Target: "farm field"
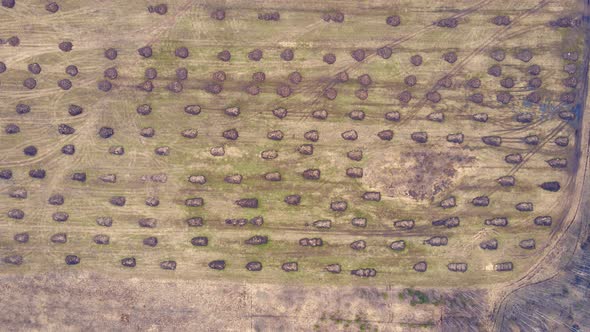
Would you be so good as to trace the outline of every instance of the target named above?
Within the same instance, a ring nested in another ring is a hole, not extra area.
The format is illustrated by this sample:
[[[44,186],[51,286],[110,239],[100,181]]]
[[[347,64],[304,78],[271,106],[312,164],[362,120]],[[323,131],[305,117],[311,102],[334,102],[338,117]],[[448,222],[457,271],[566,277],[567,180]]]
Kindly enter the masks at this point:
[[[320,287],[380,287],[489,290],[526,281],[531,272],[566,253],[563,238],[573,224],[579,223],[578,207],[582,205],[588,145],[588,120],[583,116],[587,94],[588,56],[583,1],[505,1],[197,1],[3,1],[0,10],[0,272],[2,278],[97,274],[118,280],[137,278],[144,281],[248,284],[247,289],[299,286],[329,291]],[[432,311],[418,320],[430,323]]]

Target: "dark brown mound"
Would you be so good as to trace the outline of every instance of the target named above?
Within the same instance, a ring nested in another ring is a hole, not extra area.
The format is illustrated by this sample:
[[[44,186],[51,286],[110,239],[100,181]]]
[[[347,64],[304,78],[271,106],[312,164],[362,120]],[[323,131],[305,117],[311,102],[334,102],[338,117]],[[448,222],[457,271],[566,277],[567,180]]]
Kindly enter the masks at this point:
[[[204,225],[204,223],[203,218],[199,217],[194,217],[192,218],[186,219],[185,221],[189,227],[200,227]]]
[[[14,124],[7,124],[5,127],[5,132],[8,134],[16,134],[20,132],[20,128],[18,125]]]
[[[428,134],[425,132],[415,132],[411,134],[411,139],[418,143],[426,143],[428,140]]]
[[[102,234],[98,234],[93,237],[93,240],[96,244],[101,245],[108,245],[110,242],[110,238],[108,235]]]
[[[126,198],[123,196],[114,196],[109,199],[110,204],[111,204],[115,206],[124,206],[126,203]]]
[[[75,129],[72,127],[68,125],[64,124],[60,124],[59,126],[58,124],[58,130],[59,134],[66,135],[70,135],[74,133],[75,133]]]
[[[15,109],[17,114],[21,114],[20,115],[29,113],[31,111],[31,107],[30,106],[25,104],[20,103],[16,105]]]
[[[355,178],[362,178],[363,176],[363,168],[357,167],[346,168],[346,174],[348,177]]]
[[[568,137],[562,136],[558,137],[554,141],[556,145],[563,147],[567,146],[569,144],[569,140]]]
[[[380,201],[381,199],[381,193],[379,192],[364,192],[361,197],[364,199],[362,200],[371,201]]]
[[[467,87],[475,89],[479,88],[481,85],[481,80],[478,78],[473,78],[471,79],[466,82]]]
[[[529,202],[520,202],[515,205],[516,210],[517,210],[521,212],[529,212],[534,210],[534,208],[533,203]]]
[[[363,88],[362,88],[355,91],[355,95],[358,99],[363,100],[367,99],[368,97],[368,90]]]
[[[109,217],[99,217],[97,218],[96,219],[96,224],[99,226],[105,227],[109,227],[113,226],[113,218]]]
[[[490,239],[492,240],[487,240],[480,243],[480,248],[486,250],[496,250],[498,247],[498,241],[495,239]]]
[[[232,184],[241,184],[242,180],[243,180],[243,176],[239,174],[232,174],[234,175],[229,175],[224,177],[224,182]]]
[[[184,112],[191,115],[197,115],[201,113],[201,107],[198,105],[186,105],[184,108]]]
[[[494,265],[494,267],[495,271],[502,272],[507,271],[511,271],[513,270],[513,266],[512,262],[502,262],[504,263],[499,263]]]
[[[401,21],[401,20],[400,16],[396,15],[393,15],[386,18],[386,24],[392,26],[392,27],[396,27],[400,25]]]
[[[276,91],[277,95],[278,95],[284,98],[288,97],[292,94],[292,90],[290,86],[284,84],[277,87]]]
[[[101,138],[106,139],[112,137],[115,133],[113,128],[109,127],[101,127],[99,130],[98,134]]]
[[[278,152],[275,150],[266,150],[261,152],[261,158],[266,160],[270,160],[275,159],[278,157]]]
[[[309,180],[319,180],[321,175],[321,173],[319,169],[306,169],[302,174],[303,178]]]
[[[525,249],[530,250],[535,249],[535,240],[533,239],[527,239],[519,242],[519,246],[523,249]]]
[[[82,114],[84,110],[83,108],[79,106],[74,104],[70,104],[68,107],[68,111],[69,115],[74,116],[76,116]]]
[[[456,53],[454,52],[450,52],[443,54],[442,59],[446,61],[447,62],[452,64],[456,62],[458,58]]]
[[[156,69],[154,68],[147,68],[145,71],[145,78],[149,80],[151,80],[156,79],[157,75],[158,74]]]
[[[222,82],[226,80],[226,73],[223,71],[217,71],[212,74],[212,79],[215,81]]]
[[[57,206],[62,205],[64,204],[65,200],[64,196],[60,194],[55,194],[51,196],[50,197],[48,200],[48,204]]]
[[[286,272],[294,272],[298,271],[298,263],[296,262],[287,262],[283,264],[282,264],[281,268]]]
[[[77,66],[73,65],[68,65],[65,70],[65,73],[73,77],[74,77],[78,74],[78,70]]]
[[[121,261],[121,265],[125,267],[135,267],[136,265],[136,259],[132,257],[126,257],[128,258],[123,258]]]
[[[7,69],[7,68],[4,62],[0,62],[0,74],[5,72]]]
[[[149,197],[145,200],[145,204],[148,206],[154,207],[159,206],[160,202],[158,198],[156,197]]]
[[[562,80],[562,84],[567,87],[572,88],[576,88],[578,84],[578,82],[577,78],[572,76]],[[539,83],[541,79],[539,78],[535,78],[530,81],[529,81],[529,85],[531,84],[530,82],[534,80],[534,79],[538,79],[539,81]],[[540,83],[539,84],[540,87]]]
[[[506,56],[506,54],[504,50],[500,49],[495,49],[490,53],[490,57],[496,61],[500,62],[504,60]]]
[[[18,233],[13,236],[14,241],[21,243],[27,243],[29,240],[29,234],[25,232],[26,233]]]
[[[337,90],[334,88],[330,87],[325,89],[323,94],[324,96],[325,97],[330,100],[334,100],[337,96]]]
[[[9,37],[6,41],[9,45],[15,47],[19,45],[20,44],[20,40],[19,37],[15,36]]]
[[[500,81],[500,85],[505,88],[509,88],[507,89],[514,87],[515,83],[513,78],[509,77],[508,77],[506,78],[505,78]]]
[[[443,122],[445,117],[443,112],[435,112],[428,114],[426,118],[427,120],[437,122]]]
[[[541,87],[542,83],[542,79],[538,77],[534,77],[528,81],[528,86],[534,89]],[[567,83],[574,84],[574,86],[569,86],[571,87],[575,87],[576,84],[577,86],[577,81],[574,77],[573,80],[575,81],[570,81]],[[566,81],[564,79],[564,85],[566,85]]]
[[[104,77],[110,79],[116,79],[118,76],[118,72],[116,68],[114,67],[110,67],[112,68],[107,68],[104,72]]]
[[[541,67],[538,65],[535,64],[530,66],[527,69],[528,74],[531,75],[535,76],[539,75],[541,71]]]
[[[551,167],[556,168],[563,168],[567,167],[567,159],[559,158],[553,158],[555,159],[546,160],[546,161]]]
[[[330,208],[332,211],[341,212],[345,211],[347,209],[347,205],[348,206],[346,201],[334,201],[330,203]]]
[[[576,73],[577,69],[577,68],[576,64],[570,63],[566,64],[565,64],[563,68],[564,71],[569,74],[573,74]]]
[[[150,105],[146,104],[142,104],[142,105],[137,106],[136,111],[138,114],[143,115],[149,115],[152,111],[152,109]]]
[[[392,111],[385,113],[385,116],[384,116],[386,120],[396,122],[400,121],[401,116],[399,112],[397,111]]]
[[[505,162],[511,164],[517,164],[521,163],[523,159],[522,155],[518,153],[513,153],[515,154],[509,154],[505,156]]]
[[[175,261],[169,260],[171,261],[164,261],[160,263],[160,268],[164,270],[175,270],[177,266],[177,265],[176,261]]]
[[[356,217],[351,220],[351,224],[356,227],[366,227],[367,225],[367,220],[366,218]]]
[[[423,261],[416,263],[413,267],[413,269],[417,272],[425,272],[427,269],[427,263]]]
[[[494,65],[490,67],[487,72],[490,75],[496,77],[500,77],[502,74],[502,70],[500,66],[498,65]]]
[[[243,226],[247,224],[248,220],[244,218],[240,218],[238,219],[226,219],[225,222],[226,225],[237,226]]]
[[[264,72],[255,72],[252,76],[252,80],[256,82],[264,82],[266,78],[266,76]]]
[[[393,241],[390,245],[389,247],[393,250],[398,251],[404,250],[406,246],[405,241],[403,240],[399,240],[397,241]]]
[[[432,246],[446,246],[448,243],[448,238],[444,236],[434,236],[424,241],[425,244],[428,244]]]
[[[28,71],[35,75],[41,73],[42,69],[40,65],[37,63],[32,63],[28,65]]]
[[[57,2],[51,2],[46,5],[45,6],[45,10],[53,14],[53,13],[57,13],[57,12],[59,9],[59,4],[58,6]]]
[[[183,91],[183,86],[181,82],[179,81],[173,81],[167,85],[167,89],[172,92],[175,93],[179,93]]]
[[[23,86],[29,89],[34,89],[36,87],[37,83],[37,81],[33,78],[28,78],[23,81]]]
[[[384,131],[380,131],[377,135],[381,140],[390,141],[393,139],[394,134],[392,130],[382,130]]]
[[[142,243],[147,246],[152,247],[153,247],[157,246],[158,242],[158,239],[155,237],[150,237],[143,239]]]
[[[409,75],[404,78],[404,82],[407,86],[412,87],[417,84],[417,79],[415,75]]]
[[[358,62],[360,62],[364,60],[366,56],[366,54],[365,50],[361,49],[357,49],[352,52],[351,53],[351,57],[354,59]]]
[[[506,26],[510,25],[511,21],[509,17],[507,16],[497,16],[492,19],[492,23],[499,26]]]
[[[325,110],[316,110],[312,112],[312,117],[319,120],[326,120],[328,116],[328,112]]]
[[[69,52],[73,49],[73,45],[72,43],[68,41],[65,41],[58,44],[59,49],[64,52]]]
[[[43,169],[34,169],[29,171],[29,176],[32,178],[40,179],[44,179],[46,175],[46,171]]]
[[[313,142],[317,142],[319,139],[319,132],[316,130],[311,130],[303,134],[305,139]]]
[[[11,189],[9,192],[9,197],[19,199],[25,199],[28,197],[28,193],[26,189],[22,188],[14,188],[16,189]]]
[[[280,55],[281,59],[282,59],[285,61],[292,61],[294,58],[294,53],[293,49],[289,48],[288,48],[284,50],[283,50]]]
[[[149,58],[152,56],[153,52],[151,46],[146,46],[139,48],[137,51],[139,55],[145,58]]]
[[[208,238],[204,236],[200,236],[198,237],[193,237],[191,240],[191,244],[194,246],[207,246],[208,244]]]
[[[217,58],[222,61],[227,62],[231,60],[231,53],[227,50],[223,50],[217,54]]]
[[[488,206],[490,202],[489,197],[487,196],[478,196],[480,197],[475,197],[471,202],[474,206],[483,207]]]
[[[351,275],[355,275],[354,276],[366,278],[367,277],[375,277],[377,273],[378,272],[374,269],[370,268],[363,268],[359,269],[351,270]]]
[[[496,96],[497,101],[503,104],[507,104],[512,100],[512,96],[509,92],[505,92],[504,91],[497,93]]]
[[[370,76],[371,75],[365,74],[361,75],[360,75],[357,79],[360,85],[361,84],[363,86],[368,86],[372,84],[372,80]]]
[[[260,92],[260,88],[258,86],[254,85],[250,85],[245,88],[245,92],[251,95],[258,95]]]
[[[518,113],[516,117],[516,121],[522,123],[529,123],[533,121],[533,114],[530,112],[520,112],[522,113]]]
[[[551,181],[549,182],[545,182],[540,185],[541,188],[547,191],[554,192],[556,192],[560,190],[561,188],[560,183],[556,181]]]
[[[343,132],[341,135],[342,138],[346,140],[354,140],[358,139],[358,133],[354,130],[350,130]]]
[[[236,140],[239,138],[239,134],[237,130],[234,128],[233,128],[223,132],[222,135],[223,137],[229,140]]]
[[[2,0],[2,6],[6,8],[12,8],[14,7],[16,3],[15,0]]]
[[[259,49],[256,49],[248,53],[248,59],[252,61],[260,61],[263,57],[263,51]]]
[[[107,92],[111,90],[112,89],[112,85],[109,81],[105,80],[101,81],[99,81],[97,85],[98,89],[104,92]]]
[[[330,53],[323,55],[323,61],[326,63],[331,65],[332,64],[336,62],[336,58],[335,54],[331,53]]]
[[[452,196],[450,197],[445,199],[440,202],[439,206],[443,208],[444,209],[451,208],[456,206],[456,200],[454,196]]]
[[[347,156],[348,158],[354,161],[358,161],[362,160],[363,154],[361,150],[355,150],[347,152]]]
[[[264,222],[264,220],[262,216],[256,216],[250,220],[250,223],[255,226],[262,226],[262,225]]]
[[[499,136],[484,136],[483,138],[482,136],[482,141],[486,144],[492,146],[501,146],[502,142],[502,138]]]
[[[566,52],[562,54],[562,58],[567,61],[577,61],[579,56],[577,52],[573,51],[574,52]]]
[[[354,120],[363,120],[365,117],[365,112],[361,110],[353,110],[348,114],[351,119]]]
[[[193,139],[197,137],[198,135],[198,133],[197,129],[191,128],[184,130],[181,133],[182,136],[189,139]]]
[[[258,14],[258,18],[259,20],[270,21],[279,21],[280,19],[280,13],[275,11],[275,12],[264,13]]]
[[[344,71],[343,72],[339,72],[336,76],[336,80],[341,83],[347,82],[349,78],[348,74]]]
[[[302,75],[298,72],[296,71],[289,74],[288,78],[291,83],[296,85],[300,83],[302,80]]]
[[[61,79],[63,80],[59,80],[57,84],[58,86],[59,87],[64,90],[68,90],[72,88],[72,82],[68,79]]]
[[[170,148],[167,146],[161,146],[163,147],[158,147],[155,149],[154,150],[155,154],[161,156],[168,156],[170,153]]]
[[[25,215],[24,211],[19,209],[12,209],[7,212],[7,216],[12,219],[16,219],[19,220],[23,219]]]
[[[449,28],[456,28],[458,24],[458,19],[456,18],[445,18],[436,22],[435,24],[440,27]]]
[[[140,135],[143,137],[149,138],[155,136],[155,129],[150,127],[146,127],[148,128],[142,128],[140,131]]]
[[[0,179],[8,180],[12,178],[13,175],[11,170],[6,169],[2,169],[1,171],[0,169]]]
[[[366,247],[366,242],[363,240],[359,240],[352,242],[350,245],[351,249],[356,250],[364,250]]]
[[[258,208],[258,200],[255,198],[244,198],[236,201],[235,200],[235,204],[243,208]]]
[[[168,9],[167,5],[165,4],[159,4],[157,5],[152,7],[153,6],[148,6],[148,11],[157,13],[157,14],[161,15],[165,15],[167,13]],[[151,7],[151,10],[152,11],[150,11],[150,7]]]
[[[528,62],[533,58],[533,54],[531,50],[527,49],[524,49],[520,51],[514,56],[518,59],[524,62]]]
[[[383,46],[385,47],[378,48],[376,52],[378,56],[382,57],[384,59],[388,59],[391,57],[392,53],[393,52],[391,48],[387,46]]]
[[[574,92],[565,92],[567,93],[562,93],[560,96],[560,101],[567,104],[571,104],[575,102],[576,97],[576,93]]]
[[[81,182],[85,182],[86,180],[86,173],[80,172],[76,172],[78,173],[73,173],[72,178],[72,180]]]
[[[516,181],[514,177],[512,176],[505,176],[498,178],[497,181],[500,185],[505,187],[508,186],[514,186]]]
[[[182,68],[177,68],[176,71],[175,70],[177,80],[182,81],[182,80],[186,80],[188,77],[188,72],[187,68],[181,67]]]
[[[189,52],[188,48],[184,47],[178,47],[175,51],[175,56],[183,59],[187,58],[189,56]]]
[[[66,155],[72,155],[76,152],[75,147],[73,144],[67,144],[62,147],[61,152]]]
[[[252,262],[248,262],[245,267],[248,271],[253,271],[251,272],[260,271],[262,270],[262,265],[260,262],[254,261]]]
[[[313,145],[311,144],[303,144],[298,147],[297,146],[297,151],[303,155],[309,156],[313,154]]]
[[[117,58],[118,54],[117,50],[113,48],[109,48],[104,51],[104,57],[110,60],[114,60]]]
[[[478,104],[479,104],[483,103],[484,95],[480,93],[475,93],[477,94],[470,95],[467,99],[472,102]]]
[[[217,9],[212,12],[211,11],[210,17],[217,20],[224,20],[225,16],[225,10],[221,9]]]
[[[436,91],[431,91],[425,94],[426,98],[426,99],[434,103],[439,103],[442,98],[440,94]]]
[[[281,174],[278,172],[272,172],[264,174],[264,179],[268,181],[281,181]]]
[[[67,255],[65,258],[65,263],[68,265],[75,265],[79,264],[81,260],[78,256],[74,255]]]
[[[53,243],[57,243],[62,244],[67,242],[67,234],[65,233],[56,233],[50,237],[50,241]]]
[[[405,104],[409,103],[410,100],[411,102],[412,96],[412,95],[410,91],[403,91],[398,95],[398,99],[401,103]]]
[[[552,222],[552,217],[548,216],[539,216],[534,219],[534,224],[540,226],[551,226]]]
[[[446,76],[438,80],[437,85],[441,87],[447,88],[451,88],[453,84],[451,77],[447,76]]]
[[[245,244],[252,245],[260,245],[267,244],[268,242],[268,238],[267,236],[255,235],[246,240],[245,239]]]
[[[529,135],[523,139],[524,143],[524,144],[533,145],[538,145],[541,140],[538,135]]]
[[[413,54],[410,58],[410,63],[417,67],[418,66],[422,65],[422,56],[418,54],[414,55]]]

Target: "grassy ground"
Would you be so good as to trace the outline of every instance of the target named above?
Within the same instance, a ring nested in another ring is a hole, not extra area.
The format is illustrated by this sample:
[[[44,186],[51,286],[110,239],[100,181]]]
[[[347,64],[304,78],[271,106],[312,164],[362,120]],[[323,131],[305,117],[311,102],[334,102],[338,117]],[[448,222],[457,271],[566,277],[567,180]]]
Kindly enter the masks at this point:
[[[567,1],[544,3],[535,12],[529,12],[539,1],[473,1],[401,2],[274,2],[225,1],[226,20],[214,21],[208,14],[220,4],[197,1],[170,1],[167,15],[148,14],[145,3],[127,2],[61,1],[59,13],[50,16],[41,5],[19,2],[13,10],[3,9],[0,23],[6,36],[19,35],[20,47],[0,46],[0,58],[9,69],[0,76],[0,125],[15,123],[22,127],[19,135],[0,134],[0,169],[13,169],[14,179],[0,181],[0,255],[23,254],[26,263],[17,267],[2,264],[1,273],[52,271],[70,269],[101,271],[116,275],[155,278],[220,278],[277,283],[368,284],[396,284],[424,286],[486,285],[514,279],[530,267],[546,245],[552,229],[534,226],[534,216],[552,215],[555,230],[567,209],[572,167],[562,170],[550,168],[544,160],[560,157],[575,165],[574,128],[557,117],[559,94],[564,91],[561,52],[582,50],[581,33],[573,29],[554,29],[548,22],[576,11]],[[500,79],[485,74],[494,62],[487,54],[498,46],[508,53],[502,64],[503,76],[516,78],[512,103],[502,107],[495,99]],[[524,103],[529,64],[541,65],[543,103],[532,106]],[[494,180],[515,170],[502,159],[511,152],[530,156],[515,174],[517,186],[502,189]],[[370,52],[385,45],[393,45],[394,55],[386,61],[375,55],[358,64],[348,54],[360,47]],[[423,96],[446,74],[452,74],[453,88],[439,90],[443,98],[439,104],[425,103]],[[465,102],[470,92],[462,86],[472,76],[482,79],[483,106]],[[295,70],[304,77],[290,98],[280,98],[274,91]],[[406,194],[414,185],[407,180],[421,175],[429,178],[427,199],[417,201]],[[212,95],[201,90],[216,70],[225,70],[227,77],[222,94]],[[347,71],[350,81],[335,85],[339,95],[333,102],[318,96],[339,71]],[[120,72],[112,91],[104,93],[95,89],[104,69],[113,66]],[[178,67],[186,67],[190,72],[181,95],[165,90]],[[302,135],[313,128],[321,133],[312,156],[301,156],[295,149],[306,142]],[[43,68],[36,89],[30,91],[21,86],[31,62],[38,62]],[[395,97],[404,90],[403,77],[416,74],[419,83],[410,89],[415,99],[402,106]],[[225,218],[249,218],[262,214],[264,226],[235,228],[224,224]],[[156,89],[150,93],[136,90],[147,67],[157,68]],[[61,91],[56,84],[71,63],[81,70],[69,91]],[[243,92],[255,71],[266,72],[261,94],[253,97]],[[368,100],[356,99],[357,77],[367,72],[372,78]],[[454,215],[461,217],[461,227],[450,229],[434,228],[430,221]],[[347,271],[364,267],[377,268],[377,277],[369,280],[352,279]],[[456,29],[435,28],[431,22],[463,12]],[[344,24],[323,22],[320,14],[334,8],[346,13]],[[258,197],[261,206],[255,210],[240,209],[232,202],[241,197]],[[484,218],[507,216],[511,224],[504,229],[483,225]],[[394,229],[393,220],[415,218],[417,227],[409,232]],[[321,248],[302,248],[297,241],[304,237],[321,237],[325,243]],[[449,236],[448,247],[424,246],[423,240],[436,235]],[[256,234],[269,236],[270,243],[261,247],[246,246],[243,241]],[[480,251],[478,243],[493,236],[501,242],[498,251]],[[142,182],[140,176],[166,172],[169,180],[164,184]],[[563,188],[559,193],[545,192],[536,186],[545,181],[561,181]],[[519,111],[533,112],[536,122],[525,126],[512,119]],[[322,170],[321,181],[306,181],[299,174],[308,167]],[[449,212],[438,208],[439,201],[451,195],[457,196],[458,206]],[[527,65],[513,57],[520,48],[531,48],[535,56]],[[446,271],[450,262],[468,262],[470,270],[462,275]],[[508,30],[489,22],[496,15],[509,15],[514,22]],[[483,145],[481,136],[500,135],[505,140],[501,148]],[[144,230],[136,224],[140,217],[158,218],[158,228]],[[257,13],[279,10],[280,22],[258,21]],[[516,270],[508,273],[493,272],[492,265],[512,260]],[[479,209],[469,204],[472,198],[488,194],[491,206]],[[204,207],[187,209],[182,202],[188,197],[204,197]],[[26,200],[11,199],[6,193],[21,186],[30,192]],[[348,211],[340,213],[329,210],[331,200],[348,200]],[[382,191],[381,202],[365,202],[359,196],[366,191]],[[429,143],[421,145],[410,140],[411,132],[428,131]],[[48,197],[61,192],[67,199],[61,208],[46,204]],[[308,225],[319,219],[332,219],[333,228],[319,231]],[[71,137],[57,134],[57,124],[68,123],[78,130]],[[363,167],[366,175],[360,180],[345,176],[347,167]],[[213,259],[226,259],[226,271],[211,271],[206,264]],[[48,177],[37,181],[26,175],[31,168],[46,168]],[[135,49],[150,44],[155,52],[151,59],[140,59]],[[287,206],[282,199],[289,194],[303,195],[300,207]],[[463,132],[466,140],[461,146],[446,142],[447,134]],[[299,261],[299,273],[285,273],[279,267],[286,261]],[[128,197],[126,207],[112,207],[107,200],[116,194]],[[243,266],[254,259],[263,262],[263,272],[249,273]],[[234,127],[241,133],[237,142],[222,139],[221,132]],[[25,210],[26,217],[19,221],[8,219],[5,212],[13,208]],[[270,183],[260,177],[269,171],[280,171],[284,181]],[[100,126],[114,127],[116,134],[106,141],[97,136]],[[195,236],[209,236],[208,248],[193,247],[189,240]],[[278,57],[285,46],[295,49],[295,61],[285,62]],[[432,164],[416,170],[415,153],[430,156]],[[248,61],[246,54],[256,47],[265,51],[261,62]],[[538,248],[528,252],[518,247],[519,240],[534,238]],[[183,220],[196,216],[204,217],[204,227],[188,228]],[[66,231],[69,242],[60,245],[49,242],[50,235]],[[522,137],[538,134],[543,144],[537,147],[522,144]],[[403,252],[392,252],[387,245],[401,238],[409,245]],[[121,257],[136,257],[138,265],[133,271],[120,266]],[[399,13],[403,23],[396,29],[385,24],[385,17]],[[340,263],[345,273],[335,276],[323,270],[326,264]],[[266,132],[279,129],[286,134],[281,143],[266,139]],[[76,118],[67,115],[68,104],[82,105],[86,111]],[[198,117],[183,113],[183,107],[195,103],[204,109]],[[318,121],[308,115],[319,108],[329,110],[328,121]],[[343,141],[340,133],[353,128],[360,134],[356,142]],[[357,163],[346,158],[346,151],[363,149],[364,159]],[[78,254],[83,262],[74,268],[63,263],[67,254]],[[190,174],[206,175],[208,182],[201,186],[186,182]],[[515,203],[533,201],[535,212],[516,212]],[[396,123],[384,121],[385,112],[399,110],[403,121]],[[106,233],[111,239],[109,246],[94,245],[92,236]],[[67,211],[71,218],[63,224],[51,220],[54,211]],[[349,221],[358,215],[369,219],[366,229],[355,228]],[[136,114],[136,106],[148,102],[154,110],[148,117]],[[223,177],[239,173],[245,177],[241,185],[226,184]],[[74,42],[73,52],[61,53],[56,45],[64,39]],[[368,248],[358,253],[348,247],[351,241],[367,240]],[[242,113],[237,119],[223,115],[224,108],[238,105]],[[368,114],[363,121],[352,121],[346,115],[357,108]],[[450,65],[440,58],[447,51],[456,51],[460,60]],[[375,134],[384,129],[394,130],[393,141],[380,141]],[[97,216],[113,216],[112,228],[96,226]],[[118,49],[119,57],[111,62],[101,55],[109,46]],[[225,48],[233,53],[230,64],[219,61],[215,55]],[[427,273],[414,273],[412,266],[423,259],[430,264]],[[260,159],[261,150],[276,149],[280,156],[274,160]],[[190,49],[189,59],[175,58],[173,52],[180,45]],[[177,260],[175,272],[160,270],[159,261]],[[26,244],[16,244],[13,235],[28,231],[32,239]],[[289,115],[280,121],[270,112],[279,106],[289,109]],[[199,133],[194,141],[181,137],[180,131],[195,127]],[[13,110],[18,103],[30,104],[32,112],[18,116]],[[470,115],[486,111],[491,119],[486,123],[473,122]],[[146,236],[158,236],[159,245],[152,249],[141,244]],[[21,149],[32,144],[40,149],[36,157],[25,157]],[[102,183],[97,176],[116,172],[117,184]],[[84,183],[70,181],[71,173],[84,171],[89,179]],[[125,146],[125,156],[114,156],[107,152],[111,145]],[[427,114],[444,111],[445,122],[426,121]],[[147,196],[158,196],[162,204],[155,208],[143,205]],[[138,135],[143,127],[154,127],[157,135],[148,139]],[[552,143],[557,135],[571,138],[567,149]],[[66,144],[76,144],[77,153],[71,157],[59,151]],[[225,146],[225,157],[211,157],[209,148]],[[321,61],[328,51],[337,55],[337,62],[330,66]],[[408,58],[421,53],[425,64],[414,68]],[[155,156],[155,147],[170,146],[170,156]],[[432,196],[433,185],[445,181],[445,191]],[[444,176],[444,169],[454,169],[454,176]],[[454,156],[470,161],[452,162]]]

